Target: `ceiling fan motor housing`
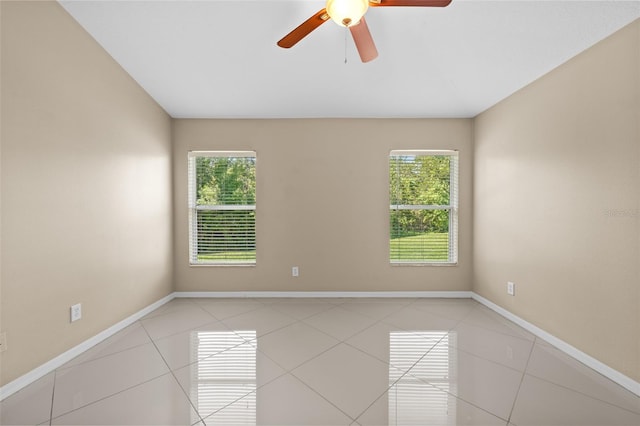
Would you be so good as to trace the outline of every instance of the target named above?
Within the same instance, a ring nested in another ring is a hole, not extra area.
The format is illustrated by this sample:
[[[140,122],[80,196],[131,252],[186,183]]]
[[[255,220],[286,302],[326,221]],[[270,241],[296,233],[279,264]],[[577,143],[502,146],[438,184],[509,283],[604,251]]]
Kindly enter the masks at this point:
[[[369,0],[327,0],[326,5],[326,10],[328,14],[334,22],[341,26],[348,27],[358,24],[368,9],[369,5]]]

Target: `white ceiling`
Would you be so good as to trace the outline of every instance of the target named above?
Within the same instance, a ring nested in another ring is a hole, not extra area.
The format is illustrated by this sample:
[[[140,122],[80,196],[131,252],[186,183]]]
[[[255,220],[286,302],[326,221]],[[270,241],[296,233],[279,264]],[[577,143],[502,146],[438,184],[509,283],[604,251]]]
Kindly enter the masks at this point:
[[[324,2],[315,0],[103,1],[61,1],[62,5],[171,116],[181,118],[290,118],[313,117],[473,117],[640,16],[640,1],[515,1],[454,0],[447,8],[390,7],[369,9],[366,18],[379,52],[379,58],[367,64],[361,63],[351,37],[333,22],[327,22],[291,49],[276,47],[277,41],[324,6]]]

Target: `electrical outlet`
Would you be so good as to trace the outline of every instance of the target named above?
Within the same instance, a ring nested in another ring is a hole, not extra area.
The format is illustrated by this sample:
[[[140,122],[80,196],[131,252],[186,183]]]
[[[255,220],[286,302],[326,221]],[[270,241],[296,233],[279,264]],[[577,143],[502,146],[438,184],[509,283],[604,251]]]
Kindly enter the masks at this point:
[[[512,296],[516,295],[515,294],[515,284],[512,282],[507,282],[507,293]]]
[[[82,318],[82,312],[81,303],[79,303],[72,306],[71,306],[70,310],[71,318],[70,317],[71,321],[72,322],[76,321]]]
[[[1,334],[0,332],[0,352],[3,352],[7,350],[7,341],[6,332],[2,332]]]
[[[298,277],[299,275],[299,268],[297,266],[293,266],[292,269],[292,276],[294,277]]]

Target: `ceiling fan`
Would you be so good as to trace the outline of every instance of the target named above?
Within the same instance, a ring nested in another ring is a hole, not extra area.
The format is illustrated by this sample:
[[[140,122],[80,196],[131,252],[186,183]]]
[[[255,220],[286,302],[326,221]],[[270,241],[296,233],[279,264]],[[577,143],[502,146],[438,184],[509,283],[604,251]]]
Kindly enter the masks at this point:
[[[376,47],[368,28],[364,16],[369,6],[374,7],[412,6],[417,7],[444,7],[450,4],[452,0],[326,0],[326,7],[319,11],[277,42],[277,45],[283,48],[289,48],[293,46],[325,22],[331,19],[339,25],[349,28],[362,61],[368,62],[376,58],[378,54]]]

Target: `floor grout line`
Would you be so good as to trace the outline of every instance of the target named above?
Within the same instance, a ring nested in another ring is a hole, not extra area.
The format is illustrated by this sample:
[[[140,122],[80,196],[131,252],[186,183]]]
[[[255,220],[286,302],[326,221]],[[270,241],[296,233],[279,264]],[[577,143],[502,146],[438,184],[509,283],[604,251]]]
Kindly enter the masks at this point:
[[[214,321],[210,321],[196,325],[193,326],[161,337],[156,338],[152,338],[148,332],[147,330],[147,333],[149,336],[152,342],[161,340],[176,336],[182,333],[192,331],[198,328],[207,326],[216,323],[222,323],[222,321],[215,319],[212,320]],[[140,323],[144,326],[142,322]]]
[[[173,299],[155,310],[138,319],[137,321],[149,320],[161,317],[173,313],[181,307],[185,307],[189,308],[197,304],[193,300],[186,298],[181,298],[179,299]],[[176,305],[176,309],[166,309],[172,307],[172,302]],[[162,311],[154,314],[158,309],[162,309]],[[176,303],[174,302],[178,300],[182,302]],[[182,301],[187,301],[190,303],[183,303]]]
[[[120,354],[127,351],[141,347],[152,342],[151,338],[148,342],[140,343],[127,348],[122,349],[111,353],[99,356],[92,358],[86,360],[72,365],[66,366],[69,363],[73,361],[73,359],[61,366],[56,369],[56,371],[60,370],[61,371],[72,369],[76,367],[84,365],[88,363],[109,357],[113,355]],[[94,346],[78,356],[83,355],[96,347]],[[140,321],[137,321],[131,325],[138,323]]]
[[[355,418],[348,414],[334,403],[319,392],[304,381],[300,378],[291,372],[287,374],[289,374],[295,379],[297,380],[309,389],[326,401],[342,413],[349,419],[351,420],[351,422],[355,421]]]
[[[507,423],[511,422],[512,415],[517,403],[519,394],[522,387],[528,366],[530,360],[534,350],[536,341],[537,341],[537,337],[534,336],[534,340],[530,350],[529,355],[525,364],[525,368],[523,372],[522,371],[522,376],[516,392],[515,396],[509,415],[507,419]]]
[[[51,421],[67,415],[95,404],[115,396],[122,393],[143,385],[169,374],[169,371],[162,374],[151,378],[144,381],[120,390],[112,394],[107,395],[84,405],[62,413],[54,417],[52,416]]]
[[[389,385],[383,393],[379,396],[368,406],[359,414],[355,417],[354,422],[359,418],[381,398],[386,393],[397,383],[404,377],[408,374],[411,369],[416,365],[436,346],[443,340],[445,336],[443,336],[430,348],[415,362],[395,380],[391,383]],[[389,362],[387,362],[388,365],[393,367],[400,371],[402,371],[401,369],[393,365]]]
[[[633,414],[640,415],[640,408],[636,411],[630,409],[610,402],[600,398],[593,396],[583,392],[561,384],[552,381],[527,372],[525,372],[525,375],[539,380],[549,384],[583,396],[590,399],[597,401],[628,412]],[[640,398],[639,403],[640,405]]]
[[[57,370],[54,370],[53,385],[52,389],[51,402],[49,418],[49,426],[52,426],[53,414],[54,405],[55,397],[55,391],[57,376]]]
[[[167,362],[165,358],[149,334],[148,330],[142,325],[143,328],[151,340],[156,351],[163,361],[169,372],[175,381],[175,382],[182,391],[187,399],[188,402],[200,419],[201,422],[203,422],[203,419],[196,407],[194,405],[189,396],[182,386],[180,382],[175,375],[174,371],[170,367]]]

